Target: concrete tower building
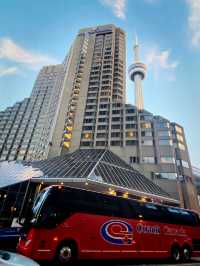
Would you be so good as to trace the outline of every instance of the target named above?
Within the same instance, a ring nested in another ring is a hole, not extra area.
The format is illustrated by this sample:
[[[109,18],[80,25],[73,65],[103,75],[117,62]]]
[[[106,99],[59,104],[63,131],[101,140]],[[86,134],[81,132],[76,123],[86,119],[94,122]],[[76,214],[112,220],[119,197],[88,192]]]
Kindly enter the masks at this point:
[[[135,85],[135,105],[139,111],[144,109],[144,103],[142,89],[142,80],[145,78],[146,74],[146,65],[140,62],[139,57],[139,45],[137,37],[136,38],[134,48],[134,62],[129,68],[128,72],[131,80],[134,81]]]

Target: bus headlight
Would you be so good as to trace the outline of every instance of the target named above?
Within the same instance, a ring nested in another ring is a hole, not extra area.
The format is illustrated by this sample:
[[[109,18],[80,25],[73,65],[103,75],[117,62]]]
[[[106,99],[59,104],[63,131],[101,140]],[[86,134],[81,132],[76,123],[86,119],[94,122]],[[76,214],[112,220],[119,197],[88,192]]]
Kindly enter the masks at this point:
[[[25,242],[25,247],[26,247],[30,244],[32,240],[30,239]]]

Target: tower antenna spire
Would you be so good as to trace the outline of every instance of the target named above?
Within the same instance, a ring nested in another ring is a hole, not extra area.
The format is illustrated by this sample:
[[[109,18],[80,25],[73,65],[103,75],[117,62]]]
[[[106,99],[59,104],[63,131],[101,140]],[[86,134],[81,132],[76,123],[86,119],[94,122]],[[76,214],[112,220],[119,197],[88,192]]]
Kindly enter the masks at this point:
[[[138,37],[136,33],[135,35],[134,54],[134,62],[129,68],[129,75],[131,80],[134,81],[135,85],[135,106],[140,110],[144,109],[143,95],[142,92],[142,80],[145,78],[146,74],[146,65],[140,62],[139,57],[139,46]]]
[[[139,45],[138,38],[137,34],[135,34],[135,38],[134,51],[134,60],[135,62],[139,62]]]

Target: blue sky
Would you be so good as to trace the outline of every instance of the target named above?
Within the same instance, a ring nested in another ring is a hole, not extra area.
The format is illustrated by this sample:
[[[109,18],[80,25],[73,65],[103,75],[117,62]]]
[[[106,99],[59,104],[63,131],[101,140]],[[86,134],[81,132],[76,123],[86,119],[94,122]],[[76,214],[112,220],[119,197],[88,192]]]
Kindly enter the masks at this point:
[[[30,95],[36,77],[40,68],[44,65],[62,62],[78,30],[83,27],[94,26],[100,24],[108,24],[113,23],[126,31],[127,51],[127,67],[131,64],[133,57],[133,42],[136,31],[141,45],[140,51],[141,57],[148,66],[147,78],[143,83],[144,100],[146,109],[156,114],[162,115],[172,121],[179,123],[184,127],[192,163],[200,168],[200,142],[199,138],[200,126],[200,39],[200,0],[173,0],[173,6],[171,1],[161,0],[56,0],[29,1],[25,0],[1,0],[0,7],[0,111]],[[127,78],[127,102],[134,104],[134,85]]]

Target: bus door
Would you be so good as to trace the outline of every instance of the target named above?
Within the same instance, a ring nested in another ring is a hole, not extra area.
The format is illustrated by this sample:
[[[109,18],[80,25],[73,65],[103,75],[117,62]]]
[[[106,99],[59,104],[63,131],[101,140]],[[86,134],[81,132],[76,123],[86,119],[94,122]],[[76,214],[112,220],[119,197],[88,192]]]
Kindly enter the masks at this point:
[[[159,253],[161,253],[162,249],[163,249],[162,245],[161,228],[160,222],[161,221],[154,219],[160,215],[158,211],[156,206],[150,203],[146,203],[130,202],[131,205],[134,210],[135,216],[134,218],[135,220],[134,224],[136,237],[137,241],[138,253],[141,255],[142,254],[147,257],[157,257]]]

